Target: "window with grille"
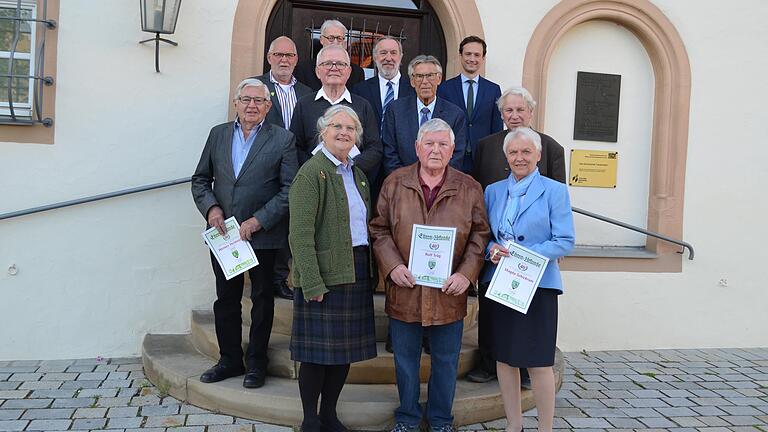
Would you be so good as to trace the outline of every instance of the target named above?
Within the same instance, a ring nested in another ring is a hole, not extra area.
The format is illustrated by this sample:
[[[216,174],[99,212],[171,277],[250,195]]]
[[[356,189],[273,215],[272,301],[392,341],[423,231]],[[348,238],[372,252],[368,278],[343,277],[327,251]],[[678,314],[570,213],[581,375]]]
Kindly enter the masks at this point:
[[[42,118],[42,86],[53,84],[53,79],[44,73],[45,32],[56,27],[55,23],[45,18],[47,1],[40,2],[28,0],[0,0],[0,124],[30,124],[41,123],[47,125],[53,123],[51,118]]]

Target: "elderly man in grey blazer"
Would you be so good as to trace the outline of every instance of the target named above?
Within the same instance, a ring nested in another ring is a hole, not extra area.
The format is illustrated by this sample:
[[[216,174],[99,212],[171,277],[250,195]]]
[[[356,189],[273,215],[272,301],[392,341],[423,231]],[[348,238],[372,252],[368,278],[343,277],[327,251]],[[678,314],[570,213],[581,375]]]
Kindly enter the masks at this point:
[[[267,87],[258,79],[246,79],[237,86],[233,100],[237,115],[236,121],[221,124],[212,128],[192,180],[192,192],[196,206],[206,220],[209,227],[215,227],[224,235],[224,219],[234,216],[241,226],[240,233],[241,239],[250,241],[260,265],[250,270],[252,308],[248,347],[245,353],[245,368],[243,364],[241,304],[244,281],[244,274],[227,280],[215,258],[211,257],[216,283],[216,300],[214,304],[215,327],[221,357],[216,365],[201,375],[200,380],[207,383],[219,381],[245,373],[243,387],[256,388],[263,386],[267,367],[267,349],[274,316],[274,299],[272,289],[273,266],[277,251],[287,245],[288,191],[297,170],[295,143],[293,133],[264,121],[271,107],[270,94]]]

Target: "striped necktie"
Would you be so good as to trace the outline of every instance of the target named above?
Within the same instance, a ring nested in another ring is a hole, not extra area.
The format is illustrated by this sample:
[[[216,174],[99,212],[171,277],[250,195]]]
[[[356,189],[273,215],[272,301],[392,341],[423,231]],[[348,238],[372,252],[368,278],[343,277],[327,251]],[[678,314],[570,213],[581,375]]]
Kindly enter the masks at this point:
[[[428,116],[430,112],[429,108],[425,107],[421,109],[421,116],[419,125],[420,127],[429,120]]]
[[[394,99],[394,93],[392,81],[388,81],[386,85],[387,86],[387,90],[384,101],[382,109],[381,123],[380,127],[383,131],[384,114],[385,115],[389,105]]]

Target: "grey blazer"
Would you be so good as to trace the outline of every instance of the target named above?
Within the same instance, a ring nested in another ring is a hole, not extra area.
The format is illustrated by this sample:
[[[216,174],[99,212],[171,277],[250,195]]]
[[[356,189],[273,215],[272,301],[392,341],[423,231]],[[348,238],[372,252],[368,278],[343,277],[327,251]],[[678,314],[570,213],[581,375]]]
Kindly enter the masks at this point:
[[[269,71],[262,75],[251,77],[258,79],[268,87],[272,103],[272,106],[266,118],[267,122],[281,127],[287,129],[289,129],[284,123],[282,115],[282,108],[279,100],[276,94],[275,85],[270,81]],[[313,92],[309,87],[297,81],[294,87],[297,101],[300,98],[305,95]]]
[[[212,128],[191,181],[191,190],[196,206],[206,220],[210,208],[217,205],[223,209],[225,219],[234,216],[239,223],[255,216],[263,227],[252,236],[251,244],[254,249],[277,249],[287,246],[288,218],[288,192],[297,170],[297,164],[294,134],[284,129],[273,126],[265,121],[252,146],[241,169],[239,177],[235,178],[232,160],[232,141],[234,121],[218,125]]]

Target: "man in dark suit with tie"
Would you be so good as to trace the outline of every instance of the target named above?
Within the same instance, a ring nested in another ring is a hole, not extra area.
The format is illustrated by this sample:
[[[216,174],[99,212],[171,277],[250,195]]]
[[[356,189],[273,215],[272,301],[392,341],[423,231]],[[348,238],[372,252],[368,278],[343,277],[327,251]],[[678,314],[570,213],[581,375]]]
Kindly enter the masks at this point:
[[[322,25],[320,31],[320,44],[324,47],[336,45],[346,49],[346,43],[348,32],[347,28],[339,21],[335,20],[326,20]],[[318,91],[322,87],[322,83],[316,73],[316,58],[312,58],[303,61],[298,64],[295,71],[295,75],[298,81],[308,86],[314,91]],[[354,85],[365,80],[365,74],[361,67],[355,64],[350,64],[350,75],[347,82],[347,86],[351,89]]]
[[[476,36],[468,36],[460,43],[459,50],[461,61],[462,73],[455,77],[441,84],[438,88],[438,96],[444,98],[463,109],[466,117],[467,129],[467,142],[462,169],[463,172],[471,174],[478,141],[491,134],[501,131],[503,127],[502,119],[496,107],[496,102],[501,94],[500,87],[495,83],[479,75],[480,71],[485,63],[487,48],[486,42],[481,38]]]
[[[484,189],[491,184],[509,177],[510,169],[503,151],[503,142],[509,130],[503,130],[480,140],[478,143],[472,175]],[[479,285],[478,341],[480,361],[478,367],[467,374],[467,379],[474,382],[485,382],[496,379],[496,364],[491,352],[491,325],[493,309],[485,295],[488,283]],[[498,109],[507,128],[530,127],[536,102],[524,87],[512,87],[504,92],[497,101]],[[565,184],[564,148],[548,135],[538,132],[541,138],[541,158],[537,164],[540,174]],[[529,388],[530,378],[521,370],[522,387]]]
[[[310,88],[297,81],[293,74],[298,58],[295,44],[289,37],[281,36],[271,42],[268,52],[267,59],[270,65],[270,71],[256,78],[266,85],[270,92],[272,106],[267,115],[266,122],[286,129],[290,129],[290,123],[296,102],[301,97],[312,92]],[[275,261],[273,288],[275,295],[287,299],[293,299],[293,293],[287,283],[289,271],[290,249],[286,247],[279,251]]]
[[[416,92],[416,96],[401,98],[391,103],[384,116],[382,132],[382,140],[384,151],[384,170],[386,175],[398,168],[412,164],[418,160],[415,150],[416,135],[420,126],[433,118],[440,118],[450,125],[455,135],[455,146],[450,165],[457,169],[461,169],[466,143],[466,127],[464,113],[460,108],[444,99],[437,96],[437,88],[442,78],[442,68],[435,56],[419,55],[409,63],[408,72],[412,85]]]
[[[217,298],[214,304],[215,325],[220,354],[217,364],[202,374],[200,380],[205,383],[216,382],[245,373],[243,387],[256,388],[263,386],[267,367],[267,349],[274,316],[274,299],[272,289],[272,274],[276,252],[287,245],[288,191],[297,170],[296,154],[293,134],[264,120],[271,107],[270,95],[267,87],[257,79],[247,79],[238,84],[233,101],[237,114],[236,120],[212,128],[192,179],[191,188],[196,206],[206,220],[209,227],[215,227],[223,236],[226,232],[223,221],[234,216],[241,226],[239,236],[250,243],[254,250],[259,264],[250,271],[252,308],[248,347],[245,353],[245,369],[243,365],[241,304],[244,281],[243,274],[227,280],[215,258],[210,256],[215,277]]]
[[[354,86],[350,92],[359,95],[366,99],[372,106],[378,122],[382,124],[383,114],[390,103],[399,98],[416,95],[408,77],[400,74],[400,69],[403,53],[401,42],[393,37],[386,36],[377,41],[373,48],[373,57],[377,70],[377,75]]]

